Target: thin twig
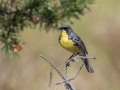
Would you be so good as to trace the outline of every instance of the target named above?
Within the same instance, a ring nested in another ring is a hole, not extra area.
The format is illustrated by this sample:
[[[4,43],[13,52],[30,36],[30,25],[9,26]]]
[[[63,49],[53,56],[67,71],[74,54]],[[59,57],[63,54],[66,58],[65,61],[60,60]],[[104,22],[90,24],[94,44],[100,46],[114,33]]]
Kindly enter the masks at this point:
[[[66,82],[70,82],[70,81],[75,79],[78,75],[84,64],[82,64],[82,65],[76,74],[71,78],[58,83],[55,84],[57,85],[61,84],[60,85]]]
[[[49,88],[51,86],[52,78],[52,67],[51,65],[50,77],[49,83],[48,86]]]
[[[66,81],[67,79],[67,66],[71,65],[68,63],[73,60],[74,62],[73,57],[74,57],[78,54],[72,54],[69,59],[65,62],[65,70],[64,70]]]
[[[59,85],[56,85],[55,89],[53,90],[57,90],[57,89]]]
[[[55,90],[59,87],[58,86],[64,83],[66,88],[66,90],[76,90],[74,86],[70,83],[70,81],[75,79],[78,75],[84,64],[81,64],[83,65],[79,68],[78,72],[72,77],[73,78],[67,79],[67,66],[65,66],[65,73],[64,71],[65,75],[64,77],[55,66],[53,63],[52,63],[46,58],[42,55],[40,53],[40,57],[41,57],[49,63],[58,73],[63,79],[63,81],[58,83],[56,83],[56,86],[54,90]],[[79,57],[82,58],[95,59],[97,59],[95,57],[91,57],[81,56],[76,56],[70,59],[75,59]],[[51,80],[51,77],[50,78]]]
[[[78,75],[84,64],[82,64],[82,65],[78,71],[73,77],[69,79],[69,83],[72,79],[73,81]]]
[[[54,64],[53,64],[46,58],[42,55],[40,53],[40,57],[41,57],[49,63],[58,73],[65,81],[66,79],[65,78],[59,71]]]
[[[72,58],[74,59],[79,58],[83,58],[92,59],[96,59],[96,57],[92,57],[86,56],[76,56]]]
[[[80,61],[76,59],[79,58],[83,58],[92,59],[96,59],[96,57],[83,56],[75,56],[67,60],[67,62],[74,61],[78,62]]]
[[[65,75],[65,79],[67,79],[67,66],[65,64],[65,70],[64,71]]]

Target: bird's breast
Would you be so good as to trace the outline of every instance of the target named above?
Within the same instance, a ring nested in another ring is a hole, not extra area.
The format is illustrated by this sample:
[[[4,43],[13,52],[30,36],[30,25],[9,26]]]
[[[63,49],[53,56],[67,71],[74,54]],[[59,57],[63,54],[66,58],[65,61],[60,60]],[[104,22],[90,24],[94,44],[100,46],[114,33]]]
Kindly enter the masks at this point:
[[[73,53],[77,53],[81,50],[76,46],[75,47],[75,43],[70,39],[68,39],[68,36],[66,32],[64,31],[62,31],[60,41],[59,41],[61,46],[67,50]]]

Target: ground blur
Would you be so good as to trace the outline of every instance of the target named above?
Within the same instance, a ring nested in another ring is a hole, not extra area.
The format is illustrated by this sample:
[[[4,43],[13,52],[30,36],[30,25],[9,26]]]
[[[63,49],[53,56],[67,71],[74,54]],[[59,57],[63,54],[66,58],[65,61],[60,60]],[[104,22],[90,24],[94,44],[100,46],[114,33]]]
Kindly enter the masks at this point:
[[[95,0],[95,2],[91,7],[92,12],[85,12],[85,15],[81,17],[81,20],[74,20],[74,24],[70,24],[71,26],[74,30],[82,39],[86,45],[86,46],[88,50],[89,56],[94,56],[98,59],[96,60],[90,60],[91,63],[94,68],[95,72],[92,74],[88,73],[84,66],[83,68],[80,72],[76,79],[71,82],[75,87],[78,90],[120,90],[120,82],[119,78],[120,72],[120,65],[119,67],[120,59],[120,47],[119,49],[120,43],[120,24],[119,26],[120,20],[120,1],[118,0],[111,0],[107,1],[103,0]],[[71,54],[65,50],[59,45],[58,41],[58,37],[60,33],[60,31],[51,30],[51,31],[47,33],[45,31],[38,29],[35,30],[28,28],[22,32],[21,35],[21,39],[24,44],[22,44],[22,49],[19,53],[19,57],[13,57],[13,59],[9,59],[9,58],[2,50],[0,53],[0,90],[47,90],[48,88],[49,79],[49,75],[51,68],[51,67],[46,61],[39,57],[39,53],[43,55],[53,62],[59,70],[63,73],[64,73],[64,64]],[[78,63],[74,62],[71,62],[71,65],[68,70],[68,77],[71,77],[76,73],[80,66],[82,62],[81,61]],[[58,82],[62,81],[61,77],[57,74],[55,70],[53,70],[53,76],[51,86],[48,90],[52,90],[55,88],[55,84]],[[64,85],[60,85],[57,90],[65,90]]]

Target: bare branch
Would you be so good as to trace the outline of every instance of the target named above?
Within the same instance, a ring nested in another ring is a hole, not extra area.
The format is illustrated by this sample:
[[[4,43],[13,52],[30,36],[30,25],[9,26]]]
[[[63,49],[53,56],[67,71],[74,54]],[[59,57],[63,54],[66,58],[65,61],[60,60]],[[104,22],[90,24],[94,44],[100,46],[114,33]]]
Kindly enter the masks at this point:
[[[55,89],[53,90],[57,90],[57,89],[59,85],[56,85]]]
[[[96,57],[92,57],[86,56],[76,56],[72,58],[74,59],[79,58],[83,58],[92,59],[96,59]]]
[[[51,65],[50,77],[48,88],[49,87],[51,86],[52,78],[52,67]]]
[[[84,64],[82,64],[82,65],[76,74],[71,78],[58,83],[55,84],[57,85],[61,84],[60,85],[65,83],[66,82],[70,82],[70,81],[75,79],[78,75]]]
[[[65,76],[63,76],[53,63],[52,63],[46,58],[42,55],[40,53],[40,57],[41,57],[49,63],[58,73],[63,79],[63,81],[58,83],[56,83],[56,86],[54,90],[57,90],[58,86],[62,84],[65,84],[66,90],[76,90],[74,86],[70,83],[70,81],[75,79],[78,75],[84,64],[82,64],[82,67],[81,65],[77,73],[71,78],[67,79],[67,67],[65,64],[65,68],[64,72]],[[84,58],[93,59],[97,59],[95,57],[91,57],[81,56],[76,56],[67,60],[72,60],[72,61],[77,58],[79,57],[80,58]],[[52,73],[50,73],[50,81],[49,85],[51,82],[52,77],[51,79],[51,77]]]
[[[65,81],[66,79],[65,78],[59,71],[54,64],[53,64],[46,58],[42,55],[40,53],[40,57],[41,57],[49,63],[58,73]]]
[[[69,79],[69,83],[72,79],[73,81],[78,75],[84,64],[82,64],[82,65],[78,71],[73,77]]]
[[[65,79],[67,79],[67,66],[65,64],[64,74],[65,72]]]
[[[83,56],[76,56],[69,58],[66,62],[66,66],[70,66],[68,65],[70,61],[74,61],[78,62],[80,61],[76,59],[79,58],[83,58],[92,59],[96,59],[96,57]],[[67,72],[67,71],[66,70],[66,72]]]

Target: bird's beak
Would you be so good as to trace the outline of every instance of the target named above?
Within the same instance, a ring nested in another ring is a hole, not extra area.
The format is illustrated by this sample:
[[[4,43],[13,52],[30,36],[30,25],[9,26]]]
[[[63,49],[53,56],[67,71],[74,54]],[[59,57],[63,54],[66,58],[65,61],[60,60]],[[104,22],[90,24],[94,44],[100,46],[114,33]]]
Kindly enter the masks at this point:
[[[63,28],[61,27],[58,29],[63,30]]]

